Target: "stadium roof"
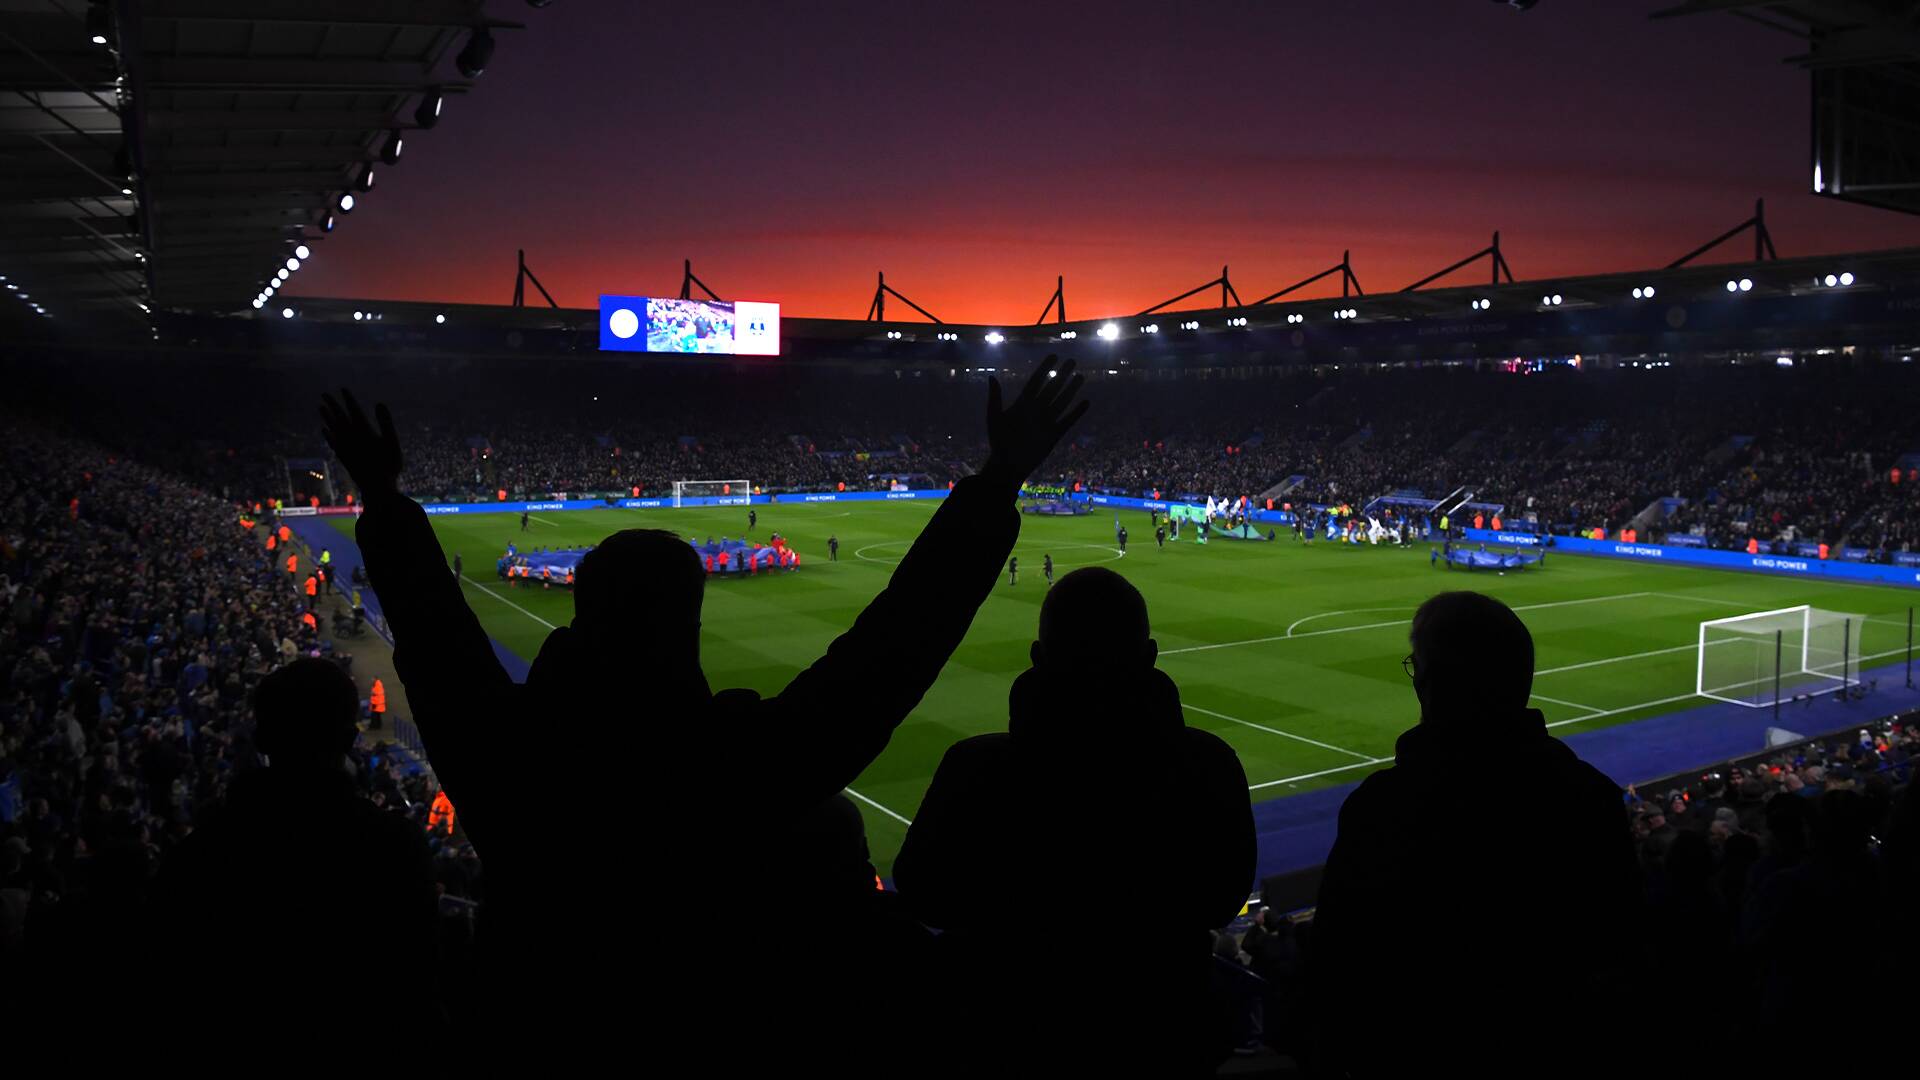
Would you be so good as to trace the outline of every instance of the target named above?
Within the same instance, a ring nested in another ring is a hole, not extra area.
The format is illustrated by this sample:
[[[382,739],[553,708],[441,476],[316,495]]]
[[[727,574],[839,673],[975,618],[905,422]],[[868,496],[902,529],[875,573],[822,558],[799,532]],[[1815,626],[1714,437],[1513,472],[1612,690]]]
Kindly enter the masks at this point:
[[[1800,51],[1785,59],[1810,71],[1813,123],[1809,185],[1815,194],[1887,209],[1920,214],[1920,6],[1909,0],[1689,0],[1655,12],[1653,18],[1723,13],[1793,36]]]
[[[244,4],[204,0],[0,0],[0,265],[0,272],[32,295],[28,303],[0,308],[0,320],[16,322],[41,304],[53,318],[97,323],[145,319],[148,307],[244,307],[300,242],[318,248],[329,205],[381,151],[389,135],[418,127],[413,115],[424,94],[463,92],[469,84],[436,70],[471,29],[519,26],[484,17],[482,0],[252,0]]]

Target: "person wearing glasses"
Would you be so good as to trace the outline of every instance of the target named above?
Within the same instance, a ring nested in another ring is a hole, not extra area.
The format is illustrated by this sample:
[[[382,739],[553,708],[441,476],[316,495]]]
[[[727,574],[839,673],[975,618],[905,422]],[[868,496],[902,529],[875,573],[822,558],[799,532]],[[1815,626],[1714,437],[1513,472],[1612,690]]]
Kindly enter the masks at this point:
[[[1309,964],[1316,1070],[1328,1075],[1416,1075],[1425,1061],[1470,1060],[1483,1075],[1518,1075],[1550,1040],[1553,1054],[1580,1053],[1583,1068],[1596,1064],[1617,1039],[1633,951],[1631,931],[1642,890],[1631,830],[1619,787],[1548,732],[1542,713],[1529,707],[1535,648],[1527,626],[1501,601],[1475,592],[1445,592],[1423,603],[1411,622],[1410,653],[1400,662],[1419,708],[1418,722],[1397,739],[1391,766],[1371,774],[1346,798],[1321,882]],[[1497,789],[1512,812],[1490,823],[1485,814],[1487,791]]]

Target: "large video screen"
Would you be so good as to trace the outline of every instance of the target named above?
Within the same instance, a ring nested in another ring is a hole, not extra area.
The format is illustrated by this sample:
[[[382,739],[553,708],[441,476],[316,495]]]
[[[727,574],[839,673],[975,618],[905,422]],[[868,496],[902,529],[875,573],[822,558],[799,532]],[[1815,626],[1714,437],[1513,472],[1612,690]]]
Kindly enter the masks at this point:
[[[770,356],[779,354],[779,305],[775,303],[601,295],[600,300],[600,346],[603,351]]]

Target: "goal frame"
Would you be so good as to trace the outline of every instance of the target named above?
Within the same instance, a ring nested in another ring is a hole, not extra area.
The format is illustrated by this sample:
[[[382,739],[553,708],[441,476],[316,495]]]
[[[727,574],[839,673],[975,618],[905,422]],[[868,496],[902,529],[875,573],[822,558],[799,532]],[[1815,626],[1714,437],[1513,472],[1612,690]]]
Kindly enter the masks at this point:
[[[752,491],[752,481],[743,479],[689,479],[672,481],[672,504],[674,508],[682,508],[688,486],[699,485],[712,486],[716,488],[731,486],[736,495],[720,496],[732,500],[737,500],[737,505],[748,505]]]
[[[1711,700],[1752,708],[1777,707],[1779,696],[1778,690],[1771,701],[1750,701],[1716,692],[1724,688],[1708,688],[1705,681],[1709,628],[1758,619],[1796,615],[1800,617],[1797,650],[1781,650],[1780,643],[1784,630],[1774,630],[1777,656],[1773,676],[1776,687],[1789,674],[1797,680],[1804,677],[1826,680],[1835,685],[1809,691],[1797,686],[1794,694],[1811,696],[1845,690],[1850,683],[1849,670],[1857,651],[1852,638],[1858,629],[1854,616],[1843,615],[1841,671],[1838,675],[1815,668],[1810,664],[1815,608],[1810,603],[1705,621],[1699,624],[1696,651],[1696,695]],[[1763,646],[1765,637],[1753,639]]]

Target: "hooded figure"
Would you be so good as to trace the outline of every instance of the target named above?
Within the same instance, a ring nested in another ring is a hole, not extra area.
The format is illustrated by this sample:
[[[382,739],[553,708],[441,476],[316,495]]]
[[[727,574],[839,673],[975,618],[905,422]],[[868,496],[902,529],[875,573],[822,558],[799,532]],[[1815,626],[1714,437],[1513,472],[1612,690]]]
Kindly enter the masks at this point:
[[[1026,1069],[1056,1053],[1082,1067],[1105,1053],[1101,1066],[1161,1075],[1207,1072],[1228,1048],[1204,1011],[1211,971],[1209,931],[1225,926],[1243,908],[1254,882],[1256,847],[1247,780],[1235,752],[1216,735],[1185,725],[1177,686],[1158,668],[1144,598],[1123,576],[1095,566],[1062,577],[1044,600],[1030,668],[1011,687],[1008,732],[963,739],[946,753],[895,864],[895,883],[915,915],[944,932],[940,944],[953,997],[946,1005],[967,1035],[960,1042],[976,1067],[1017,1063]],[[1109,952],[1063,958],[1055,946],[1057,897],[1077,890],[1102,889],[1127,912],[1124,932]],[[1060,1039],[1061,1031],[1128,1033],[1125,1038]]]

